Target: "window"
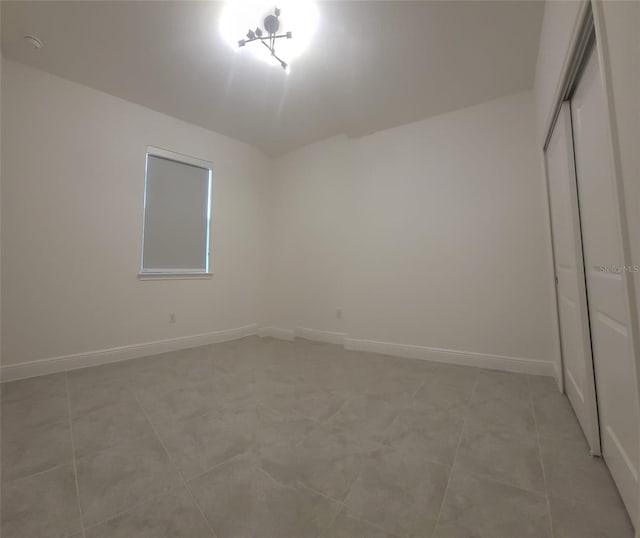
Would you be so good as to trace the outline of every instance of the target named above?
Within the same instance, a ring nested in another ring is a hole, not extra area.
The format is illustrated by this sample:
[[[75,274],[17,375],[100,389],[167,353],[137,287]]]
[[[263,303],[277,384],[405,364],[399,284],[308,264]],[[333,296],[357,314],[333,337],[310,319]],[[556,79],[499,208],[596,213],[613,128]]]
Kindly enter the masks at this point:
[[[158,277],[174,275],[192,276],[209,275],[210,222],[211,206],[212,172],[210,163],[182,155],[149,147],[146,157],[143,242],[141,272],[140,276]]]

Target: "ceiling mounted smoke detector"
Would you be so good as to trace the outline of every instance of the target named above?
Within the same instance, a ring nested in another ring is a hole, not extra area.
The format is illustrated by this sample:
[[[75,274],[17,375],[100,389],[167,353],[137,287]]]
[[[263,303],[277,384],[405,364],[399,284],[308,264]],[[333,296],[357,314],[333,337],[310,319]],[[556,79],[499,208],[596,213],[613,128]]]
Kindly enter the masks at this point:
[[[43,42],[36,36],[29,34],[23,36],[24,41],[32,48],[36,50],[40,50],[43,46]]]

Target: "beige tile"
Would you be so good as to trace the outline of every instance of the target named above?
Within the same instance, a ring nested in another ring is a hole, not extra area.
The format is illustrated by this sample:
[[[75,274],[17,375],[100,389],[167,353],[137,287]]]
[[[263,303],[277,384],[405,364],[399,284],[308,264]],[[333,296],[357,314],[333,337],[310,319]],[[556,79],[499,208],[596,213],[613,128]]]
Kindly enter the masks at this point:
[[[209,399],[199,390],[197,385],[191,384],[177,389],[159,393],[153,391],[149,394],[143,392],[138,394],[138,398],[142,406],[152,422],[155,424],[164,424],[192,418],[205,414],[213,410],[215,404]]]
[[[181,373],[175,364],[175,358],[179,356],[179,352],[174,352],[154,356],[146,357],[133,361],[129,378],[129,382],[134,391],[139,392],[162,394],[186,385],[190,382],[183,373]]]
[[[97,370],[90,368],[69,373],[69,393],[72,417],[76,417],[82,414],[92,412],[106,406],[134,400],[134,396],[121,369],[114,370],[99,366]]]
[[[141,503],[153,496],[161,494],[177,486],[180,482],[179,476],[169,461],[163,448],[155,437],[148,435],[132,439],[128,439],[110,448],[90,454],[76,460],[81,506],[85,523],[92,525],[114,516],[136,504]]]
[[[226,408],[239,410],[244,409],[251,409],[255,408],[257,400],[255,392],[255,383],[251,380],[246,379],[242,374],[236,373],[219,373],[209,379],[197,385],[198,392],[211,404],[212,409]]]
[[[442,503],[450,471],[450,466],[427,461],[419,451],[386,446],[367,460],[359,476],[351,488],[345,502],[348,508],[348,515],[371,523],[399,536],[411,536],[417,538],[430,538]]]
[[[132,367],[135,362],[126,360],[117,362],[104,364],[92,367],[78,369],[67,372],[68,381],[71,386],[88,385],[99,385],[109,380],[114,381],[118,380],[125,382],[128,378],[132,370]]]
[[[481,370],[478,375],[477,382],[474,389],[474,395],[473,399],[474,403],[478,403],[490,400],[500,400],[508,403],[517,402],[528,405],[531,399],[529,376],[520,374],[496,371]]]
[[[255,434],[256,442],[262,445],[267,446],[276,443],[289,442],[294,443],[298,442],[317,427],[317,423],[310,419],[302,417],[292,417],[282,414],[275,410],[259,404],[256,408],[256,419]]]
[[[185,380],[193,382],[199,382],[212,377],[221,372],[215,365],[211,348],[210,346],[204,346],[183,350],[177,353],[174,362],[174,368],[180,376],[185,378]]]
[[[341,428],[326,426],[317,426],[295,447],[295,453],[291,461],[290,477],[316,491],[338,500],[344,499],[366,460],[366,456],[372,455],[380,445],[360,441]]]
[[[448,385],[457,388],[470,394],[476,382],[478,376],[481,370],[477,368],[448,364],[441,362],[435,362],[423,361],[426,367],[424,377],[427,383],[440,384]],[[397,357],[391,360],[397,360]]]
[[[212,354],[212,358],[215,368],[220,371],[228,374],[241,375],[248,379],[253,379],[254,371],[254,364],[251,356],[253,352],[241,351],[229,346],[230,342],[213,345]],[[264,356],[264,349],[261,354]]]
[[[2,435],[10,435],[24,429],[64,422],[68,422],[68,401],[65,374],[52,375],[34,378],[3,384],[2,389]]]
[[[188,486],[202,510],[210,525],[218,536],[228,537],[252,536],[253,524],[251,514],[253,507],[251,506],[254,485],[253,480],[255,469],[248,460],[242,459],[228,462],[190,481]]]
[[[567,399],[558,393],[553,380],[344,350],[336,346],[304,341],[286,342],[269,339],[250,338],[71,372],[61,374],[5,384],[2,389],[3,532],[9,536],[73,536],[80,529],[72,467],[60,462],[69,461],[68,403],[71,399],[81,502],[89,527],[86,537],[209,536],[209,531],[191,497],[184,492],[173,462],[183,471],[220,538],[259,536],[271,538],[350,538],[429,537],[436,520],[448,472],[460,440],[460,447],[435,533],[436,538],[549,538],[550,526],[536,453],[536,419],[545,455],[544,462],[550,492],[556,538],[627,538],[629,528],[619,496],[602,462],[590,457]],[[159,442],[144,416],[151,415],[163,442]],[[462,438],[463,418],[468,425]],[[330,497],[349,505],[336,504]]]
[[[541,445],[543,462],[549,495],[557,497],[594,505],[621,506],[622,502],[604,461],[600,458],[592,457],[585,442],[579,442],[557,439],[541,438]]]
[[[369,524],[352,518],[346,515],[346,510],[339,515],[331,526],[322,534],[321,538],[393,538],[393,536],[380,529]]]
[[[546,496],[526,491],[463,472],[454,471],[443,504],[434,538],[550,538],[549,517]]]
[[[480,427],[495,428],[513,432],[514,434],[529,435],[536,435],[536,424],[533,411],[533,403],[528,399],[503,397],[499,398],[484,398],[479,401],[473,400],[467,417],[469,421],[475,423]]]
[[[444,383],[437,380],[428,380],[417,392],[413,400],[414,409],[425,411],[445,412],[457,418],[461,418],[465,416],[468,411],[471,395],[471,389],[464,384],[460,386]]]
[[[406,450],[413,450],[421,454],[428,460],[445,464],[453,464],[455,454],[464,421],[455,413],[436,411],[405,410],[400,412],[389,429],[388,444],[395,446],[402,447]]]
[[[233,460],[191,481],[189,485],[206,517],[218,537],[247,537],[251,536],[278,537],[318,537],[333,521],[341,506],[334,502],[305,488],[293,488],[282,485],[244,460]]]
[[[273,385],[258,395],[259,402],[289,416],[297,416],[319,421],[326,420],[335,414],[343,405],[346,399],[343,394],[324,387],[313,385],[303,385],[295,383],[282,383],[278,386]]]
[[[73,432],[75,453],[78,458],[100,450],[114,446],[123,441],[145,435],[152,436],[153,430],[136,401],[132,400],[126,400],[121,403],[101,407],[94,411],[82,414],[73,419]]]
[[[559,394],[558,386],[555,378],[546,376],[529,376],[528,380],[530,392],[533,398],[536,399],[544,397],[550,394]]]
[[[5,538],[40,538],[63,537],[70,535],[81,529],[74,473],[72,465],[63,465],[35,475],[3,483],[2,490],[1,531]]]
[[[567,397],[556,390],[550,390],[543,395],[533,396],[534,408],[539,436],[583,442],[585,438],[576,416]]]
[[[213,536],[192,497],[183,487],[160,497],[156,498],[101,524],[86,530],[86,538],[209,538]]]
[[[296,462],[299,457],[298,445],[317,425],[314,421],[304,418],[285,416],[271,409],[259,405],[257,415],[257,424],[255,434],[255,453],[257,464],[278,481],[289,484],[295,484],[299,477]]]
[[[384,441],[389,434],[389,430],[402,408],[381,396],[370,394],[350,396],[333,416],[329,418],[328,423],[337,427],[342,428],[361,438],[365,441]]]
[[[377,356],[370,354],[366,354],[359,365],[346,365],[342,370],[345,383],[342,389],[351,394],[368,394],[401,405],[406,405],[410,402],[412,397],[424,382],[424,378],[412,374],[394,366],[394,360],[386,356]]]
[[[60,422],[22,429],[10,432],[3,432],[1,445],[2,469],[2,480],[7,481],[37,473],[65,463],[71,463],[72,458],[70,425],[68,421]]]
[[[495,480],[528,490],[545,493],[545,486],[537,437],[533,435],[525,435],[511,431],[488,427],[474,423],[468,423],[464,430],[456,458],[455,465],[456,469],[486,476]]]
[[[66,395],[65,397],[55,397],[48,401],[28,399],[4,403],[2,406],[2,430],[4,435],[16,433],[24,429],[28,429],[40,426],[51,425],[57,423],[68,422],[68,403]]]
[[[30,399],[38,399],[46,401],[53,398],[66,397],[66,382],[64,373],[48,375],[4,383],[2,384],[1,399],[3,404],[19,400]]]
[[[255,412],[224,410],[168,425],[164,425],[157,428],[158,433],[172,460],[178,467],[187,480],[192,478],[230,459],[246,453],[255,447],[255,435],[254,430],[256,421]]]
[[[554,533],[554,538],[633,538],[634,531],[625,508],[600,505],[587,505],[571,501],[551,497],[550,502]]]

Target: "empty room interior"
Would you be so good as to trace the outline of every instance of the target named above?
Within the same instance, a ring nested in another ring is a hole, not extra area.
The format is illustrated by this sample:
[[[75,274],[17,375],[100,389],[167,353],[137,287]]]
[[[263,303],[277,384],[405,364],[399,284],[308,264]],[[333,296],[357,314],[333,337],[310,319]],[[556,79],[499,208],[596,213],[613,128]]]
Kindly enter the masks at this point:
[[[1,421],[0,534],[3,538],[640,538],[640,3],[636,0],[449,0],[1,1],[0,166]]]

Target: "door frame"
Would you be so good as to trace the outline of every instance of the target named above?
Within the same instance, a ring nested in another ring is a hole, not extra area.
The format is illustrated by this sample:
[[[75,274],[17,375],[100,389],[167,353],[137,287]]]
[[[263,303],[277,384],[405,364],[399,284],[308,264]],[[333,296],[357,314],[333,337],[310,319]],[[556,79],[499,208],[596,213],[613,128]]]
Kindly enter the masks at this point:
[[[618,225],[621,243],[623,265],[632,266],[630,241],[624,196],[621,155],[617,137],[617,127],[615,121],[610,63],[605,33],[602,0],[581,0],[578,18],[572,32],[569,46],[554,95],[552,111],[545,125],[545,135],[542,151],[543,159],[563,102],[568,99],[575,88],[578,76],[591,40],[595,37],[594,52],[597,56],[601,75],[606,106],[605,113],[609,129],[609,150],[612,157],[614,195],[616,204]],[[635,365],[635,371],[637,390],[640,395],[640,326],[638,309],[640,305],[636,304],[636,286],[631,272],[625,271],[623,277],[625,292],[625,306],[630,322],[630,338]],[[638,487],[638,508],[636,514],[636,537],[640,538],[640,485]],[[560,364],[558,382],[560,388],[564,391],[564,381],[562,377],[562,355],[558,345]],[[555,319],[559,337],[559,317],[557,309],[557,290],[554,283],[553,291],[556,301]],[[548,179],[546,161],[544,162],[545,187],[549,198]],[[549,231],[551,216],[549,207]],[[553,268],[556,262],[552,257]]]

